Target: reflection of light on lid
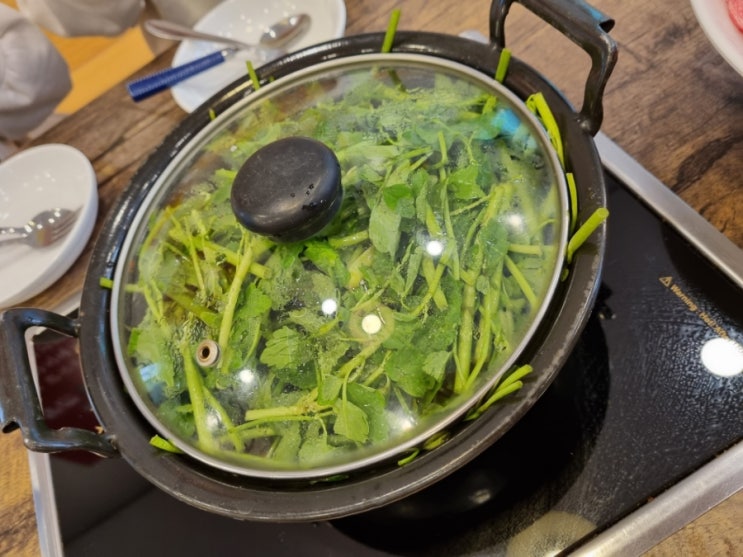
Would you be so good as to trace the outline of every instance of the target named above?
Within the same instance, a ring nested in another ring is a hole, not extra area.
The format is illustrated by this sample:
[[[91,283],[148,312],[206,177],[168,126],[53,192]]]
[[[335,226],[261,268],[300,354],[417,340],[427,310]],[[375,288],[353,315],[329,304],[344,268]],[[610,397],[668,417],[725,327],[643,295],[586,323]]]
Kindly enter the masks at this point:
[[[246,368],[240,371],[238,375],[239,378],[242,383],[247,386],[252,385],[256,381],[256,377],[254,371]]]
[[[206,418],[206,423],[209,430],[217,430],[221,425],[221,421],[218,415],[214,412],[210,412]]]
[[[522,214],[513,213],[509,215],[505,219],[507,224],[511,229],[515,231],[521,231],[524,227],[524,219]]]
[[[438,240],[431,240],[426,243],[426,248],[427,253],[434,257],[440,256],[443,252],[444,246],[442,242]]]
[[[235,386],[241,397],[250,397],[260,386],[259,377],[253,369],[245,368],[238,372],[237,377],[238,380]]]
[[[743,373],[743,346],[733,340],[724,338],[715,338],[708,341],[702,346],[701,353],[701,361],[708,371],[716,375],[723,377],[730,377]]]
[[[156,364],[150,364],[140,368],[139,372],[141,377],[142,381],[146,383],[158,378],[160,373],[160,366]]]
[[[361,325],[364,332],[371,335],[378,333],[382,328],[382,321],[380,317],[375,314],[367,314],[362,320]]]
[[[404,432],[410,430],[415,427],[416,423],[412,416],[408,415],[402,410],[398,410],[396,411],[386,412],[387,421],[392,432]]]
[[[321,307],[323,314],[328,315],[333,315],[337,310],[337,304],[336,300],[332,299],[327,299],[322,302]]]

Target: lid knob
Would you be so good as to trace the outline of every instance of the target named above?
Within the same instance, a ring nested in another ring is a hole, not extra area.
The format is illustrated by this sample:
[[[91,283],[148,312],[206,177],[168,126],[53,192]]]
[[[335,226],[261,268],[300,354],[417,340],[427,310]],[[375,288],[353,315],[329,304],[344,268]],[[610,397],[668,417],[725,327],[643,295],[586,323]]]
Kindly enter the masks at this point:
[[[304,137],[290,137],[275,141],[257,150],[240,168],[233,182],[231,193],[232,210],[240,223],[251,231],[268,237],[277,242],[287,243],[305,240],[323,229],[333,218],[341,206],[342,196],[340,165],[333,151],[319,141]]]

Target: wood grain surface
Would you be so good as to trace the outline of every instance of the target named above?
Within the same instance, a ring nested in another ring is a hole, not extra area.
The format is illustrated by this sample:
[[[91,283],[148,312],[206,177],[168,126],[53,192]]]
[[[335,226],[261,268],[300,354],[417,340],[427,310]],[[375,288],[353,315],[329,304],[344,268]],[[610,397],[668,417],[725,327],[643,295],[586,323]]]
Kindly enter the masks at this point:
[[[591,3],[617,21],[612,35],[619,45],[619,61],[605,93],[605,117],[602,130],[742,249],[743,244],[743,78],[720,57],[703,34],[687,0],[595,0]],[[167,92],[135,105],[120,84],[34,141],[38,143],[62,142],[78,148],[92,161],[98,177],[100,201],[98,226],[141,163],[184,116]],[[425,0],[347,0],[347,35],[385,29],[391,8],[402,9],[401,29],[416,29],[454,34],[470,29],[488,34],[489,1]],[[547,76],[578,105],[589,66],[588,55],[518,5],[513,7],[507,23],[507,44],[514,54]],[[39,552],[26,454],[17,432],[0,436],[0,453],[4,465],[0,477],[0,555],[36,556]],[[652,557],[687,555],[743,555],[743,493],[738,494],[699,518],[649,552]],[[53,308],[81,290],[92,241],[67,274],[45,292],[26,303],[33,307]],[[173,50],[159,57],[141,73],[169,65]]]

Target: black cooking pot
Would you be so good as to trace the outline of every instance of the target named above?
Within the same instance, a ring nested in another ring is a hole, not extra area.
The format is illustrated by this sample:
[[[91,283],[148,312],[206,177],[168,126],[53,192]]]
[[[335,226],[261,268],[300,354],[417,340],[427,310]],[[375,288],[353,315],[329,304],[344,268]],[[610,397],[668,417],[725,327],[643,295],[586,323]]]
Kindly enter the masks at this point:
[[[0,386],[0,420],[4,433],[20,427],[29,449],[50,452],[81,448],[105,456],[121,454],[139,473],[164,490],[200,508],[238,518],[293,521],[334,518],[378,507],[424,488],[473,459],[517,422],[547,388],[567,357],[587,319],[597,292],[604,247],[605,227],[600,226],[569,262],[566,278],[556,285],[538,320],[530,330],[527,344],[512,357],[536,370],[517,395],[494,406],[474,421],[448,420],[436,437],[441,443],[401,466],[388,459],[377,459],[347,473],[317,477],[241,474],[228,467],[214,466],[210,459],[162,451],[149,444],[153,434],[159,431],[134,391],[138,387],[117,371],[121,360],[111,313],[118,303],[113,292],[101,284],[120,276],[122,251],[128,251],[131,224],[138,221],[152,189],[166,177],[171,166],[189,152],[189,143],[253,91],[254,81],[246,77],[221,91],[182,122],[138,172],[105,223],[90,262],[78,318],[73,320],[43,310],[11,309],[0,316],[0,363],[3,380]],[[536,92],[542,93],[558,124],[565,148],[564,166],[575,178],[579,225],[605,204],[603,172],[592,138],[602,119],[601,95],[616,58],[615,45],[605,33],[613,23],[582,2],[522,0],[523,4],[571,38],[591,55],[593,62],[581,111],[576,113],[565,99],[546,80],[518,60],[512,58],[503,84],[521,100]],[[80,338],[82,371],[92,404],[106,433],[101,434],[70,428],[51,430],[45,425],[29,366],[24,339],[25,330],[33,326],[47,327]],[[504,22],[511,2],[495,0],[491,10],[491,44],[480,44],[465,39],[429,33],[397,32],[390,56],[411,54],[462,65],[483,75],[494,76],[504,45]],[[381,51],[384,34],[368,34],[320,44],[270,63],[257,71],[257,79],[264,85],[331,60],[350,60]],[[469,408],[462,406],[457,417]]]

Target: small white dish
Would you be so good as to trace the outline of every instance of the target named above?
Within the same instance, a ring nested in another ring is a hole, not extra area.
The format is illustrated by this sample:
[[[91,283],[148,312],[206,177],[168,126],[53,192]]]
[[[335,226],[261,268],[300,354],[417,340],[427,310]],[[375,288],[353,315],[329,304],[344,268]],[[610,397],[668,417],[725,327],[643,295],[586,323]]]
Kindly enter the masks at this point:
[[[743,32],[734,25],[728,11],[726,0],[691,0],[691,4],[696,17],[707,38],[719,53],[737,72],[743,76]]]
[[[22,244],[0,245],[0,308],[7,308],[18,304],[40,293],[60,279],[82,252],[93,230],[98,210],[97,181],[92,165],[80,151],[70,146],[61,144],[48,144],[30,148],[15,154],[0,165],[0,226],[22,226],[42,210],[56,208],[79,209],[77,220],[71,230],[63,239],[48,247],[35,248]]]
[[[290,52],[343,36],[346,22],[346,9],[343,0],[276,0],[269,2],[262,0],[224,0],[210,11],[194,25],[194,29],[215,34],[253,44],[257,44],[262,34],[269,26],[283,18],[294,14],[305,13],[311,17],[310,27],[300,39],[290,47]],[[218,91],[247,73],[246,61],[250,61],[256,69],[270,60],[266,52],[259,49],[254,51],[240,51],[223,63],[178,84],[171,89],[174,100],[185,112],[191,112]],[[185,40],[178,46],[171,65],[178,66],[218,50],[224,46],[205,41]]]

